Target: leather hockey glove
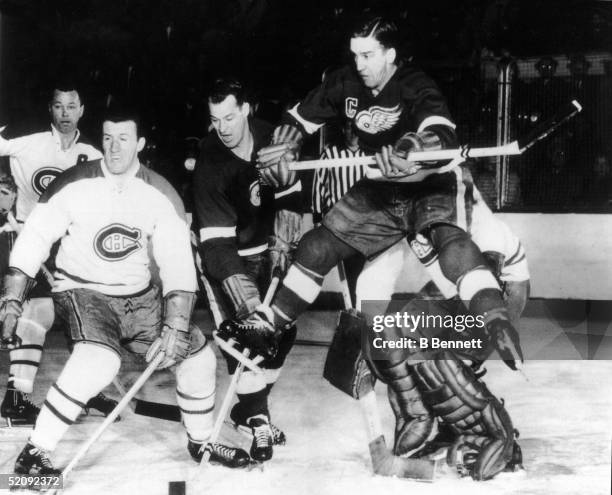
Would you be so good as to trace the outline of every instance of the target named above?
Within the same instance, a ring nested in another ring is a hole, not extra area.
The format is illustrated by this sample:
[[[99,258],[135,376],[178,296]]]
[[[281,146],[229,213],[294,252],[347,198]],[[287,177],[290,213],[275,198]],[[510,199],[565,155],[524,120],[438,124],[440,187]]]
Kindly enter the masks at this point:
[[[491,318],[486,325],[486,331],[491,344],[498,352],[500,357],[509,368],[513,370],[519,370],[524,360],[519,335],[517,331],[510,322],[504,317],[499,317]]]
[[[291,185],[297,181],[297,172],[289,170],[289,165],[297,160],[303,139],[301,131],[292,125],[284,124],[276,128],[270,145],[259,150],[257,158],[257,167],[259,170],[262,182],[275,188],[281,188]]]
[[[150,347],[146,355],[146,361],[150,362],[154,359],[158,352],[165,352],[165,358],[157,369],[163,369],[173,365],[178,364],[188,357],[191,349],[190,321],[195,301],[195,294],[191,292],[179,291],[173,291],[164,296],[164,311],[161,334],[153,343]]]
[[[378,166],[384,177],[392,179],[406,177],[415,174],[423,168],[436,168],[442,165],[443,162],[413,162],[407,160],[408,154],[413,151],[431,151],[443,149],[443,144],[441,138],[434,132],[425,130],[418,133],[410,132],[403,135],[396,143],[393,147],[389,146],[383,146],[380,153],[376,153],[375,158]]]
[[[3,281],[2,292],[0,296],[0,324],[1,328],[0,341],[0,348],[13,349],[20,346],[21,340],[16,333],[18,321],[23,312],[23,304],[30,290],[34,286],[35,281],[19,269],[13,267],[9,267]]]
[[[276,330],[272,322],[273,318],[270,308],[262,304],[252,313],[248,317],[243,319],[229,320],[224,321],[221,325],[218,335],[225,340],[232,338],[236,340],[241,347],[250,349],[253,354],[260,355],[267,359],[274,358],[278,351],[278,343],[282,334],[282,330]]]
[[[288,210],[280,210],[276,212],[274,224],[274,235],[269,238],[269,248],[272,273],[278,268],[284,274],[291,263],[293,255],[302,235],[303,218],[301,214]]]
[[[238,273],[230,276],[223,280],[221,285],[224,292],[232,302],[235,313],[237,319],[245,318],[255,310],[261,303],[259,291],[255,282],[252,278],[247,275],[242,273]]]

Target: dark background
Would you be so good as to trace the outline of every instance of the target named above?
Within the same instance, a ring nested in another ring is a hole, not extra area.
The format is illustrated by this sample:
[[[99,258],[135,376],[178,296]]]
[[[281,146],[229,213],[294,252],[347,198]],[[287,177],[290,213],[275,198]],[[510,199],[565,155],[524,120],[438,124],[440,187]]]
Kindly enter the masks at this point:
[[[0,123],[10,125],[4,135],[9,137],[31,132],[48,124],[46,105],[55,80],[67,78],[79,81],[87,111],[80,128],[96,142],[99,134],[99,114],[110,98],[130,98],[138,103],[146,117],[151,159],[179,181],[184,179],[181,156],[185,154],[185,137],[205,135],[208,122],[205,101],[206,89],[212,78],[231,73],[246,80],[253,89],[260,116],[272,120],[318,82],[324,70],[348,60],[348,42],[346,31],[355,16],[368,10],[384,12],[397,21],[403,36],[403,56],[412,57],[433,74],[446,92],[462,138],[478,138],[478,129],[491,124],[494,96],[486,95],[480,67],[483,59],[551,55],[571,56],[612,49],[612,2],[579,0],[475,0],[459,2],[444,0],[413,1],[333,0],[329,1],[259,0],[122,0],[60,0],[52,2],[28,0],[1,0]],[[480,137],[484,140],[494,139],[494,127]]]

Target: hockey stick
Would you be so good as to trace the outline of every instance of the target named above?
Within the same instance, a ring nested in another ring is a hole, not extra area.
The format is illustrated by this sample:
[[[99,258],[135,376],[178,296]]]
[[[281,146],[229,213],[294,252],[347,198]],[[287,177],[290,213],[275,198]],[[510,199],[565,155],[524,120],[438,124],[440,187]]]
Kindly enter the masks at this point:
[[[526,137],[507,144],[493,147],[473,148],[465,144],[461,148],[431,151],[416,151],[408,153],[407,160],[411,162],[419,162],[449,160],[453,160],[453,163],[434,169],[420,169],[421,173],[446,170],[469,158],[474,158],[513,155],[520,155],[535,144],[544,139],[552,133],[560,126],[582,111],[582,106],[575,100],[561,109],[552,117],[544,122],[536,129]],[[296,162],[289,165],[289,169],[294,171],[367,165],[367,166],[376,165],[375,156],[368,156],[311,160]],[[367,177],[373,178],[382,176],[377,169],[372,169]]]
[[[155,357],[121,400],[109,415],[105,419],[87,441],[82,446],[67,466],[63,469],[61,474],[63,483],[65,483],[67,477],[77,464],[102,434],[115,420],[156,369],[165,357],[165,353],[160,351]],[[59,490],[55,490],[51,492],[53,495],[57,494]]]
[[[7,213],[7,220],[13,230],[19,234],[21,233],[23,227],[17,221],[12,212]],[[44,262],[41,264],[40,270],[49,285],[52,287],[54,283],[54,279],[53,275]],[[125,388],[122,386],[117,377],[115,377],[112,382],[113,385],[122,397],[126,395]],[[135,412],[136,412],[135,408],[130,404],[130,409]],[[138,399],[136,399],[137,404],[138,406]]]
[[[404,458],[396,456],[387,449],[374,387],[357,399],[365,420],[368,437],[370,456],[374,473],[383,476],[396,476],[400,478],[408,478],[423,481],[433,481],[435,473],[435,462],[427,460]],[[337,267],[346,311],[352,309],[352,302],[345,271],[344,264],[341,260]]]
[[[135,399],[135,405],[133,412],[139,415],[176,422],[181,422],[181,415],[179,407],[173,404],[167,404],[148,401],[140,399]],[[202,275],[202,281],[206,291],[215,324],[218,328],[223,319],[221,312],[209,282]],[[233,346],[234,340],[226,341],[217,337],[215,341],[219,347],[229,354],[236,358],[241,363],[244,359],[243,355]],[[257,365],[264,359],[258,356],[253,359],[249,359],[247,363]],[[274,284],[274,290],[275,292],[279,279],[274,277],[271,284]],[[253,371],[260,372],[258,365]]]
[[[238,361],[238,365],[230,382],[216,420],[210,437],[208,442],[213,443],[218,440],[223,424],[231,406],[238,383],[238,381],[245,367],[249,361],[250,350],[246,348],[241,352],[244,359]],[[269,286],[263,302],[266,306],[270,304],[279,282],[279,276],[274,276]],[[210,451],[205,451],[200,464],[207,464],[210,458]],[[220,325],[220,312],[217,307],[213,314],[216,325]],[[254,359],[261,358],[258,362],[262,361],[264,357],[258,356]],[[213,304],[209,297],[209,303]]]
[[[201,279],[209,302],[209,306],[215,323],[216,330],[213,331],[213,338],[218,347],[238,361],[242,363],[253,372],[258,373],[262,372],[257,364],[263,360],[262,356],[257,356],[253,359],[245,358],[244,354],[238,351],[235,346],[238,343],[233,339],[224,340],[218,336],[218,331],[224,319],[214,294],[212,287],[204,274],[202,274]],[[271,286],[274,281],[273,278]]]

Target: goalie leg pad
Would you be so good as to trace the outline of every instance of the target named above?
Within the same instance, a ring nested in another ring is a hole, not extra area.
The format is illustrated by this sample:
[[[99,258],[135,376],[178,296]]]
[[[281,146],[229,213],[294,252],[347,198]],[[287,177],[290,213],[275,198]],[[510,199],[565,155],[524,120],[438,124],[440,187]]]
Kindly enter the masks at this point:
[[[510,418],[503,405],[474,374],[472,370],[450,352],[441,352],[433,359],[418,363],[413,366],[415,379],[423,391],[424,401],[444,423],[448,424],[459,435],[448,452],[447,463],[457,466],[462,473],[471,475],[475,480],[485,480],[491,478],[508,467],[512,463],[516,449],[515,432]]]
[[[338,324],[326,358],[323,375],[332,385],[354,398],[358,399],[373,389],[375,379],[361,351],[361,335],[367,328],[367,323],[363,315],[352,309],[341,312]]]
[[[433,430],[434,424],[434,417],[430,410],[426,407],[406,359],[396,363],[389,360],[377,360],[370,363],[377,375],[388,387],[389,399],[396,418],[394,454],[401,456],[422,447]]]

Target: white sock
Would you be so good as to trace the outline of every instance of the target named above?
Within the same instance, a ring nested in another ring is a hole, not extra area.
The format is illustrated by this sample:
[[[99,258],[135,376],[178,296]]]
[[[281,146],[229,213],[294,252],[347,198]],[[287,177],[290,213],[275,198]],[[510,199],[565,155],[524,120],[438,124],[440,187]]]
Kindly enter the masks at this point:
[[[17,334],[21,339],[21,346],[9,352],[10,365],[9,370],[9,382],[13,383],[14,388],[24,393],[32,393],[34,380],[39,366],[46,334],[53,324],[54,314],[52,298],[35,298],[25,302],[23,313],[19,320],[17,328]]]
[[[120,358],[115,352],[106,347],[94,344],[77,343],[57,381],[50,389],[40,413],[30,439],[34,445],[48,451],[52,451],[88,401],[109,385],[120,369]]]
[[[213,415],[215,399],[216,374],[216,358],[210,346],[206,345],[200,352],[187,358],[177,366],[176,371],[177,388],[176,392],[177,402],[181,411],[182,420],[190,439],[196,442],[205,442],[211,434],[213,426]]]

